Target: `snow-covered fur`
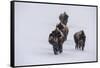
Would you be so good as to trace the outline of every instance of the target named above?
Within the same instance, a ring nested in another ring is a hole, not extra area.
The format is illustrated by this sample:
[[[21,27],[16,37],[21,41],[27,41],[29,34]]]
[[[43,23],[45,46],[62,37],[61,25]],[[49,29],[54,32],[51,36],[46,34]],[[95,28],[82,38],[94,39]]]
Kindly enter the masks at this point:
[[[79,49],[84,50],[86,37],[84,31],[82,30],[80,31],[75,33],[74,35],[74,39],[76,46],[75,44],[75,49]]]

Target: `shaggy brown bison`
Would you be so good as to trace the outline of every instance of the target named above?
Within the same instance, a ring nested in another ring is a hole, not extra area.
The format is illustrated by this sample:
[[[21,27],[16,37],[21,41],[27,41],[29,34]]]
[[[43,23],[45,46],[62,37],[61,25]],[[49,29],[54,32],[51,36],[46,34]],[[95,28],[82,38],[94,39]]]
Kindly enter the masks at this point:
[[[86,38],[85,34],[83,30],[80,31],[74,34],[74,38],[75,44],[76,44],[75,49],[79,49],[84,50]]]
[[[56,29],[50,33],[49,38],[49,42],[52,46],[53,44],[53,50],[55,55],[59,54],[57,53],[62,53],[63,51],[63,44],[67,37],[69,30],[66,24],[67,24],[68,19],[68,15],[64,12],[62,15],[61,13],[59,17],[60,23],[56,25]]]

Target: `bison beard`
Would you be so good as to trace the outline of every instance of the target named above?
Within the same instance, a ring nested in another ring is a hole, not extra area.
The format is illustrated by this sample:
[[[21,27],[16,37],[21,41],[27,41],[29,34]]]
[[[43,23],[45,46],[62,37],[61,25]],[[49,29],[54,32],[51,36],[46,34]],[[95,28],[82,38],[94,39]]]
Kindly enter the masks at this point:
[[[75,44],[76,44],[75,49],[79,49],[84,50],[86,37],[84,31],[83,30],[74,34],[74,38]]]

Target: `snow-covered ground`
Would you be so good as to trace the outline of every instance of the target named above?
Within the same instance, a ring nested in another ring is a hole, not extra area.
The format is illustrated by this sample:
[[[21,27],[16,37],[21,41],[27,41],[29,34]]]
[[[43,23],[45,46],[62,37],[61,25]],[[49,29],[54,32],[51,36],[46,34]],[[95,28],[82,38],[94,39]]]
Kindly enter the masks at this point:
[[[25,3],[21,3],[17,2],[16,4],[15,2],[15,65],[19,66],[22,65],[32,65],[47,64],[64,63],[81,62],[92,61],[96,61],[96,8],[94,7],[75,6],[65,5],[59,5],[43,4]],[[52,46],[48,41],[48,37],[51,31],[55,29],[56,24],[59,23],[59,17],[60,13],[63,13],[64,11],[69,15],[68,24],[69,29],[68,40],[64,42],[63,47],[63,53],[58,55],[54,55],[53,52]],[[80,31],[80,30],[84,30],[86,35],[86,42],[85,49],[84,51],[76,50],[75,49],[75,45],[73,37],[74,33]]]

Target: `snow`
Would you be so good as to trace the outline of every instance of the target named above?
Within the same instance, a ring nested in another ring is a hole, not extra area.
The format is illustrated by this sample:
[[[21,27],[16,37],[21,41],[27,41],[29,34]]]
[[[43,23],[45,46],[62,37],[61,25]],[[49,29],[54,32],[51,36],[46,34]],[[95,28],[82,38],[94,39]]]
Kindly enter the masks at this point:
[[[96,61],[96,7],[89,7],[79,6],[61,5],[43,4],[28,3],[24,3],[16,2],[15,5],[15,64],[16,66],[25,65],[34,65],[47,64],[64,63],[81,62],[92,61]],[[69,15],[68,24],[69,29],[68,40],[64,42],[63,47],[63,53],[58,55],[54,55],[53,52],[52,46],[48,41],[48,37],[52,30],[54,30],[57,23],[59,23],[59,17],[60,13],[63,13],[64,11]],[[86,35],[86,41],[85,50],[83,51],[79,50],[75,50],[75,45],[73,37],[74,33],[80,31],[80,30],[84,30]]]

